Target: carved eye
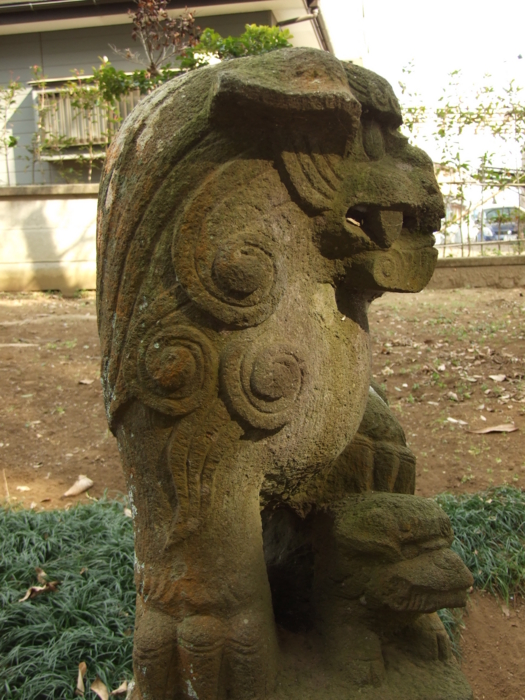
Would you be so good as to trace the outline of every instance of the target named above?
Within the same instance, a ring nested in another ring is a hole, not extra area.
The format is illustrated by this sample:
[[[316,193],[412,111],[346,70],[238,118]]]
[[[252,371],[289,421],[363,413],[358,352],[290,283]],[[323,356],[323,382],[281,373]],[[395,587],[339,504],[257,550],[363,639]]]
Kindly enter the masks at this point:
[[[363,145],[366,153],[372,160],[377,160],[385,156],[385,149],[382,131],[378,123],[371,120],[363,120],[362,124],[363,136]]]

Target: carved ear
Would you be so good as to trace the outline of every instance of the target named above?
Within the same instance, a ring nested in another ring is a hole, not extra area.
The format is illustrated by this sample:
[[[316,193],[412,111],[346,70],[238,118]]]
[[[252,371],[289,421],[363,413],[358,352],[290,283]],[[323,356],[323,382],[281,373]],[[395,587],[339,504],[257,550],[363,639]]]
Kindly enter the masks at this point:
[[[211,97],[210,119],[222,125],[249,123],[251,128],[257,122],[264,126],[306,126],[310,129],[320,127],[326,132],[337,130],[348,137],[358,129],[361,110],[361,106],[350,90],[344,68],[340,62],[328,53],[311,49],[289,49],[266,54],[260,57],[247,60],[240,59],[225,65],[219,72]]]

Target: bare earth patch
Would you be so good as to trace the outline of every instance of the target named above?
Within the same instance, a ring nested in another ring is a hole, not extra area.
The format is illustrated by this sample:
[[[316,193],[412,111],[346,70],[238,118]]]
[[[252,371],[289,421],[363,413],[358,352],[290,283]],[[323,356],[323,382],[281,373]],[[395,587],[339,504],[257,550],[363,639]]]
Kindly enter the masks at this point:
[[[99,498],[107,488],[108,495],[114,497],[125,491],[116,442],[107,429],[101,395],[99,346],[97,332],[94,293],[87,294],[82,299],[63,299],[55,295],[35,294],[0,295],[0,412],[1,422],[0,445],[1,494],[6,497],[6,485],[10,495],[28,507],[45,508],[60,508],[78,500],[87,501],[87,495],[65,499],[60,498],[81,475],[87,475],[95,484],[88,494]]]
[[[417,494],[429,497],[444,491],[457,493],[477,491],[505,483],[525,485],[525,303],[524,290],[482,290],[425,291],[417,295],[390,294],[373,303],[370,314],[374,376],[385,386],[392,408],[405,428],[409,445],[418,457]],[[104,414],[99,377],[100,364],[94,293],[85,293],[75,299],[63,299],[58,295],[34,293],[16,294],[0,294],[0,499],[8,497],[35,509],[60,508],[107,493],[112,498],[125,491],[116,442],[108,430]],[[464,670],[474,689],[476,700],[525,699],[525,668],[522,651],[525,647],[525,622],[519,605],[502,612],[501,604],[489,596],[474,595],[463,633]],[[61,498],[81,474],[95,482],[88,492],[76,497]],[[504,425],[513,426],[519,430],[481,434],[472,431]]]
[[[461,644],[463,659],[462,668],[474,692],[474,700],[525,700],[525,608],[521,600],[516,606],[507,607],[489,594],[475,593],[472,597],[463,621],[466,627],[463,631]]]
[[[425,291],[417,295],[391,294],[373,303],[370,317],[371,333],[373,340],[373,369],[376,379],[385,386],[391,406],[404,427],[408,442],[418,459],[417,494],[431,496],[444,491],[456,493],[480,491],[494,485],[509,483],[518,486],[525,483],[524,431],[525,427],[525,303],[524,290],[463,289],[442,291]],[[514,426],[517,431],[478,434],[474,431],[503,425]]]

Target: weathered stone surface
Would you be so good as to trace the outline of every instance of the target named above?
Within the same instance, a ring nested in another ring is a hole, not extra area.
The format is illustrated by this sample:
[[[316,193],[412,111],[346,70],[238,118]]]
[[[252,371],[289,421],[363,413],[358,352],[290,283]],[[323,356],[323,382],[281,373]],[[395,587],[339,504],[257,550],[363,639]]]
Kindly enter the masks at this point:
[[[463,605],[472,578],[449,548],[452,535],[447,517],[431,502],[413,497],[415,460],[378,387],[370,387],[369,302],[385,291],[419,291],[429,280],[435,264],[433,236],[444,210],[429,158],[399,134],[400,109],[390,86],[379,76],[315,50],[290,49],[206,68],[165,84],[142,102],[123,126],[109,154],[100,193],[98,231],[98,307],[104,395],[109,424],[117,438],[128,483],[135,528],[137,603],[134,700],[233,700],[382,698],[466,700],[472,696],[452,657],[444,628],[432,612],[443,606]]]

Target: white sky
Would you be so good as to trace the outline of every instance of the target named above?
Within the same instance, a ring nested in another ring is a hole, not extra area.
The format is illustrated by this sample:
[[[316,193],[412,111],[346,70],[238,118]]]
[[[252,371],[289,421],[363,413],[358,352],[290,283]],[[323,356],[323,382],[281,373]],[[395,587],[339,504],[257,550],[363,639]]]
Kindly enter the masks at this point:
[[[397,92],[402,67],[413,60],[418,78],[418,90],[431,100],[446,82],[449,71],[462,68],[466,83],[481,79],[485,73],[490,73],[495,79],[505,81],[512,77],[525,87],[525,0],[426,0],[321,0],[321,10],[326,21],[336,54],[341,59],[362,58],[364,66],[379,73],[389,80]]]
[[[385,77],[391,84],[398,97],[402,99],[398,81],[403,80],[419,93],[427,107],[432,107],[449,80],[448,75],[453,70],[461,69],[460,85],[464,95],[482,83],[485,74],[491,74],[494,87],[507,85],[512,78],[525,89],[525,0],[321,0],[320,6],[330,34],[336,55],[342,60],[361,59],[363,65]],[[473,134],[469,137],[461,136],[461,154],[474,163],[484,151],[495,151],[498,164],[514,168],[521,167],[521,156],[516,146],[504,146],[489,137]],[[440,159],[438,146],[433,138],[426,139],[421,135],[410,139],[425,149],[435,161]],[[404,77],[401,69],[413,61],[414,68],[410,77]]]

